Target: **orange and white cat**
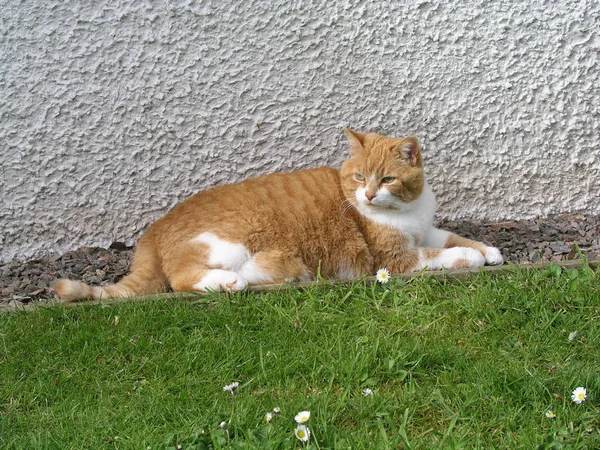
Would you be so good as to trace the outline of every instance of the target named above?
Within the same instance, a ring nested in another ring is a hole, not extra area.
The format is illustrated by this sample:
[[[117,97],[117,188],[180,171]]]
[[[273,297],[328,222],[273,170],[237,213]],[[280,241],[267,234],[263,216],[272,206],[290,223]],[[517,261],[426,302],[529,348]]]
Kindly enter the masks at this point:
[[[91,287],[82,282],[60,279],[54,288],[61,298],[68,301],[85,298],[102,299],[159,293],[171,289],[175,291],[240,291],[250,285],[287,281],[315,279],[318,269],[323,277],[333,279],[362,277],[384,267],[393,273],[445,268],[476,268],[485,264],[501,264],[503,259],[498,249],[432,227],[436,206],[435,196],[425,179],[421,150],[414,137],[400,139],[345,130],[349,142],[350,158],[344,162],[340,170],[323,168],[267,175],[234,184],[216,187],[195,195],[178,205],[151,226],[138,242],[129,274],[116,284],[102,287]]]

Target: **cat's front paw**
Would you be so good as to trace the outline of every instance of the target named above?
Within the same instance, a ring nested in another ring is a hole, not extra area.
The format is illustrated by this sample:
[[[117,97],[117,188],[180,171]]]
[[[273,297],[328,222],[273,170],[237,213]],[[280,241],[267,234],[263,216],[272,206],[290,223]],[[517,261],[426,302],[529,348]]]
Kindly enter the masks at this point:
[[[488,265],[499,265],[503,264],[504,260],[504,259],[501,253],[498,248],[494,247],[486,247],[485,262]]]
[[[464,268],[475,269],[484,265],[485,261],[483,255],[477,250],[467,247],[456,247],[445,250],[447,257],[449,256],[451,262],[446,263],[445,267],[454,268]]]
[[[482,253],[472,248],[466,247],[453,247],[446,249],[429,249],[429,251],[421,251],[422,257],[427,254],[431,255],[433,253],[434,257],[426,258],[422,258],[417,268],[419,269],[426,268],[433,270],[445,268],[450,269],[475,269],[485,264],[485,259]]]

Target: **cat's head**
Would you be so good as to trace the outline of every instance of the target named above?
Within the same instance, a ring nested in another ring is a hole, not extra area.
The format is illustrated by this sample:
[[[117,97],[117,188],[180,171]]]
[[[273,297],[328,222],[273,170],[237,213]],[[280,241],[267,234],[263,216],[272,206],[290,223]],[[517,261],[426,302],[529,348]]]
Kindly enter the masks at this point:
[[[406,208],[409,204],[419,198],[423,190],[425,182],[421,152],[417,140],[413,137],[399,139],[375,134],[365,134],[345,129],[350,148],[350,158],[344,162],[340,170],[342,185],[346,198],[361,209],[366,208],[370,210],[391,209],[401,210]]]

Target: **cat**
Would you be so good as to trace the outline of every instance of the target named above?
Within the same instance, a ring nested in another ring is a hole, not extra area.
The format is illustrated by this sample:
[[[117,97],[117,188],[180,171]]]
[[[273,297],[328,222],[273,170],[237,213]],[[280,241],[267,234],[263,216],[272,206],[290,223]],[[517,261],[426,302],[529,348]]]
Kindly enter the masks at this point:
[[[60,298],[67,301],[89,298],[100,300],[117,297],[128,297],[166,292],[170,287],[175,292],[240,291],[251,285],[281,282],[314,280],[318,273],[326,279],[347,279],[372,274],[379,268],[386,268],[392,273],[448,268],[476,268],[486,264],[495,265],[504,263],[499,249],[433,227],[436,204],[435,195],[425,179],[421,149],[415,137],[394,138],[372,133],[366,134],[344,129],[349,145],[350,156],[339,169],[321,168],[266,175],[233,184],[218,186],[199,193],[179,204],[150,227],[138,242],[129,274],[116,284],[94,288],[82,282],[60,279],[54,287]]]

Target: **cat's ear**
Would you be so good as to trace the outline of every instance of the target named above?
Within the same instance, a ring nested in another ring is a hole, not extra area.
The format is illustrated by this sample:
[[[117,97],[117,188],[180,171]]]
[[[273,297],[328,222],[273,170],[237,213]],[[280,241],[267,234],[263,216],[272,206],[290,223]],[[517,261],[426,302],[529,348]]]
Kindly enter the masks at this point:
[[[366,134],[361,133],[351,130],[347,128],[344,128],[344,132],[348,140],[349,145],[350,149],[350,153],[353,155],[360,153],[364,150],[364,145]]]
[[[400,155],[400,157],[406,160],[412,166],[422,166],[422,159],[420,147],[418,142],[415,137],[407,137],[401,141],[396,148],[396,150]]]

